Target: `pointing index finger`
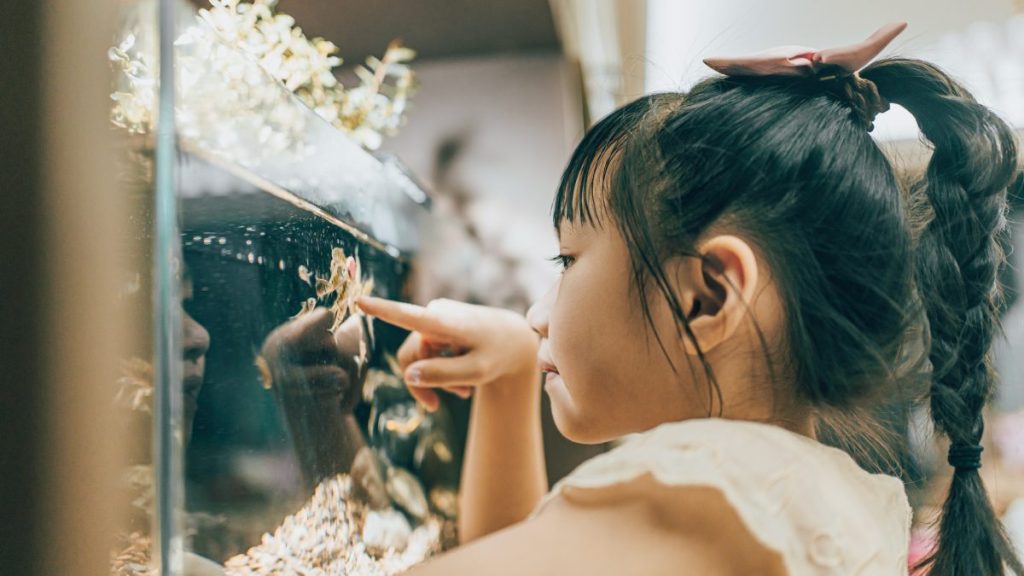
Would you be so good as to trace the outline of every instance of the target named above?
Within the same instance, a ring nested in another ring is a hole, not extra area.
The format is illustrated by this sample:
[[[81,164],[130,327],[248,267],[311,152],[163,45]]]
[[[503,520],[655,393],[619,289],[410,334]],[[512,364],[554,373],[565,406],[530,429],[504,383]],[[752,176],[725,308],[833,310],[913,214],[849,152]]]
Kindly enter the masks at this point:
[[[357,302],[358,306],[367,314],[394,325],[429,336],[441,339],[450,340],[457,339],[458,335],[446,325],[434,314],[423,307],[417,305],[373,297],[362,297]]]

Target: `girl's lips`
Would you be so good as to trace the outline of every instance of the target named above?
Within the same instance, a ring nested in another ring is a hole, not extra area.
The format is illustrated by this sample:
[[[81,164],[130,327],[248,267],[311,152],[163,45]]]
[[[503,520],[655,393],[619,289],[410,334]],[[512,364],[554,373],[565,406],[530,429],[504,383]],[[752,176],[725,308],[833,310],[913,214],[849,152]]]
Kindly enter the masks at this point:
[[[549,391],[550,387],[555,386],[560,386],[562,381],[560,375],[556,372],[545,371],[543,374],[542,383],[543,387],[545,391]]]
[[[540,367],[543,372],[548,373],[559,374],[558,370],[553,363],[548,360],[541,358],[539,362]]]

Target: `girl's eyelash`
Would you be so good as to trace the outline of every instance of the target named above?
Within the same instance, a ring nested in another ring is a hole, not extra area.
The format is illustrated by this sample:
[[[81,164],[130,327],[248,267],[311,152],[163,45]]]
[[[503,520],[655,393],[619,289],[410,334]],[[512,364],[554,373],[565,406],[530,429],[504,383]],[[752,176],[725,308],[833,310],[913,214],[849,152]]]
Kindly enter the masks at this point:
[[[575,257],[566,255],[559,254],[555,256],[547,259],[557,264],[555,265],[563,272],[567,269],[575,262]]]

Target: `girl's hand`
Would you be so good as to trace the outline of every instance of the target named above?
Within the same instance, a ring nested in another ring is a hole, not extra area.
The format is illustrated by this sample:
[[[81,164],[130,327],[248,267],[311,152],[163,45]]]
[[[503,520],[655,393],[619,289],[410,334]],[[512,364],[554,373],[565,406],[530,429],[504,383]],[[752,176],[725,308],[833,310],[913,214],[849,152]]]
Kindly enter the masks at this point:
[[[434,300],[425,307],[366,296],[357,303],[365,313],[413,332],[399,349],[398,360],[410,392],[430,410],[436,410],[440,403],[435,389],[441,388],[466,398],[475,387],[519,380],[524,375],[530,378],[538,370],[536,357],[539,339],[523,316],[507,310],[467,304],[449,300]]]

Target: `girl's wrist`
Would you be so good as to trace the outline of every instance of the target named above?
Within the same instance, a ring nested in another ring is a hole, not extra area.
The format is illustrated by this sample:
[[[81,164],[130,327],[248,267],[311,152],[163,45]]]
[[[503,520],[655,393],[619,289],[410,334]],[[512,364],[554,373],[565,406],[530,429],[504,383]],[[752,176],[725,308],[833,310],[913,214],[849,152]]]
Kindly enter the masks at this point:
[[[478,392],[481,401],[495,400],[505,403],[520,401],[531,401],[535,398],[539,398],[541,371],[534,362],[515,373],[507,374],[484,386],[479,387]]]

